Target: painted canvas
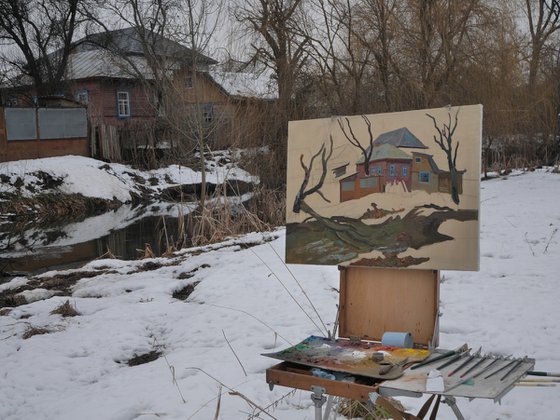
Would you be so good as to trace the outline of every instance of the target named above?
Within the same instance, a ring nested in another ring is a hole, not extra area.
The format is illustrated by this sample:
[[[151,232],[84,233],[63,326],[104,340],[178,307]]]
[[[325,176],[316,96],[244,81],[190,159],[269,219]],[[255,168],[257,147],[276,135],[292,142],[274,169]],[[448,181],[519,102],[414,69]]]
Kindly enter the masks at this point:
[[[481,104],[394,113],[337,117],[290,122],[288,148],[286,259],[287,263],[334,265],[345,265],[429,269],[479,270],[479,215],[482,109]]]

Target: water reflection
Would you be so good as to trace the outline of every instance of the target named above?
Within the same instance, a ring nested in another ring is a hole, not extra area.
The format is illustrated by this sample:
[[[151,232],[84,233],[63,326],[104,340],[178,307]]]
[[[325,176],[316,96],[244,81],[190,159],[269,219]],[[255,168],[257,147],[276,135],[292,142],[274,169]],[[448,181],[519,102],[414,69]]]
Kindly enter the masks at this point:
[[[168,241],[174,241],[177,236],[179,218],[170,216],[152,215],[143,217],[129,208],[122,208],[114,212],[110,212],[103,215],[87,219],[82,222],[44,230],[31,229],[23,233],[13,234],[6,241],[6,232],[1,232],[4,236],[0,265],[0,272],[9,273],[22,272],[35,274],[55,269],[74,268],[106,254],[108,250],[118,258],[128,260],[137,259],[144,251],[146,244],[150,245],[155,255],[161,255],[166,249]]]

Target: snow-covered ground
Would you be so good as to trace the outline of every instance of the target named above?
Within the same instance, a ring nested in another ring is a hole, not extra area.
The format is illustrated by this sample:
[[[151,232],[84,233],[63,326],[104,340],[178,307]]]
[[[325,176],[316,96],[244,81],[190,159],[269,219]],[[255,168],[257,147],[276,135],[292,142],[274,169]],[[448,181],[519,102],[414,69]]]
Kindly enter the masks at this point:
[[[268,234],[254,233],[218,246],[180,251],[174,258],[136,261],[97,260],[80,269],[84,273],[100,272],[97,276],[81,279],[74,285],[70,301],[81,314],[70,319],[49,313],[69,298],[57,296],[18,307],[0,318],[0,419],[213,419],[221,392],[219,419],[245,419],[253,410],[247,400],[269,412],[259,418],[314,419],[314,409],[308,393],[277,386],[270,392],[265,381],[265,369],[277,362],[259,354],[286,347],[321,331],[313,324],[322,325],[282,261],[285,238],[284,229]],[[467,341],[472,348],[483,347],[483,352],[535,357],[537,370],[560,372],[560,293],[558,286],[560,267],[560,175],[539,171],[482,183],[481,228],[481,270],[477,272],[444,272],[441,294],[440,346],[453,349]],[[466,419],[559,419],[560,387],[516,387],[498,404],[485,400],[457,401]],[[331,329],[336,313],[338,277],[337,267],[289,266],[309,295],[327,327]],[[130,368],[125,361],[151,351],[160,351],[162,358]],[[197,285],[186,301],[173,298],[172,293],[190,284]],[[29,326],[48,328],[51,333],[22,338]],[[409,411],[416,412],[424,400],[407,398],[402,400]],[[29,281],[18,277],[0,288],[1,292]],[[455,419],[450,407],[441,406],[439,419]],[[310,317],[291,299],[287,288]],[[245,250],[243,243],[262,243]],[[44,277],[70,273],[48,273]]]
[[[0,199],[10,199],[12,194],[29,197],[47,193],[62,194],[81,194],[85,196],[111,200],[116,199],[124,203],[132,200],[132,194],[139,196],[147,194],[151,199],[150,204],[133,208],[129,205],[124,205],[113,211],[61,226],[50,226],[46,228],[32,228],[24,232],[15,231],[5,235],[0,234],[0,256],[6,258],[16,258],[28,255],[51,253],[58,248],[70,246],[99,238],[126,227],[148,216],[177,217],[179,213],[184,215],[196,208],[197,204],[192,202],[174,203],[163,202],[160,196],[161,192],[171,187],[186,185],[201,184],[201,173],[188,167],[176,165],[149,171],[140,171],[123,164],[107,163],[93,159],[79,156],[63,156],[50,158],[17,161],[0,163]],[[235,161],[239,159],[239,151],[220,151],[206,161],[206,181],[220,186],[225,180],[258,183],[258,177],[252,176],[235,165]],[[239,197],[231,197],[227,200],[233,205],[252,197],[249,193]],[[7,223],[9,216],[0,214],[0,224]]]
[[[141,186],[148,187],[156,192],[160,192],[169,187],[186,184],[199,184],[201,180],[201,173],[185,166],[175,165],[150,171],[140,171],[125,165],[113,163],[109,164],[95,159],[79,156],[63,156],[57,157],[6,162],[0,163],[0,176],[2,180],[0,187],[0,194],[18,193],[29,198],[39,193],[58,192],[67,194],[80,193],[87,197],[96,197],[109,200],[116,199],[122,202],[126,202],[132,199],[131,192],[141,195]],[[258,178],[252,176],[230,162],[222,165],[217,162],[221,159],[231,157],[225,152],[216,152],[215,160],[209,159],[206,166],[207,183],[222,184],[226,179],[250,182],[258,182]],[[50,187],[42,174],[46,174],[52,179],[61,183],[55,187]]]

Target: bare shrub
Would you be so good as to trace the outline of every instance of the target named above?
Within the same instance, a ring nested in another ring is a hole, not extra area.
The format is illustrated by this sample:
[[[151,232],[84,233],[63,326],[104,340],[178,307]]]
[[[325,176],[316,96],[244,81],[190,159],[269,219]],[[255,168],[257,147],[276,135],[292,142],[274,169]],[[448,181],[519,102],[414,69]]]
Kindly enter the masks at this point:
[[[52,331],[46,328],[45,328],[29,325],[26,329],[22,336],[23,339],[28,339],[33,336],[51,333]]]
[[[76,316],[81,315],[77,310],[75,306],[71,304],[69,300],[65,300],[67,301],[65,302],[50,312],[51,315],[60,315],[63,317],[72,317]]]

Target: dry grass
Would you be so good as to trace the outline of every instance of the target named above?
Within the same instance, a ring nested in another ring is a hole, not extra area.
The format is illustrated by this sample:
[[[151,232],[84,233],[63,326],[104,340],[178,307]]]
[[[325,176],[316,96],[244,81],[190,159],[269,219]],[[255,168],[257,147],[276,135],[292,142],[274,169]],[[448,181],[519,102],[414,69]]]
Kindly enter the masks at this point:
[[[388,419],[392,418],[391,414],[387,410],[380,406],[377,406],[370,408],[361,402],[353,400],[343,399],[339,405],[338,413],[348,418],[357,418],[367,420],[375,420]],[[394,399],[386,397],[397,410],[404,412],[405,410],[401,403]]]
[[[185,226],[180,226],[184,231],[179,234],[179,238],[188,238],[194,247],[222,241],[229,237],[254,232],[270,231],[276,226],[284,224],[285,216],[285,200],[282,193],[261,187],[256,187],[250,200],[243,205],[231,205],[220,193],[226,188],[217,188],[213,203],[187,216],[187,222]]]
[[[45,328],[29,325],[26,329],[22,336],[23,339],[28,339],[33,336],[38,335],[47,334],[53,332],[50,330]]]
[[[82,315],[77,311],[76,307],[71,304],[69,300],[68,300],[50,312],[51,315],[56,315],[54,314],[60,315],[63,317],[72,317]]]

